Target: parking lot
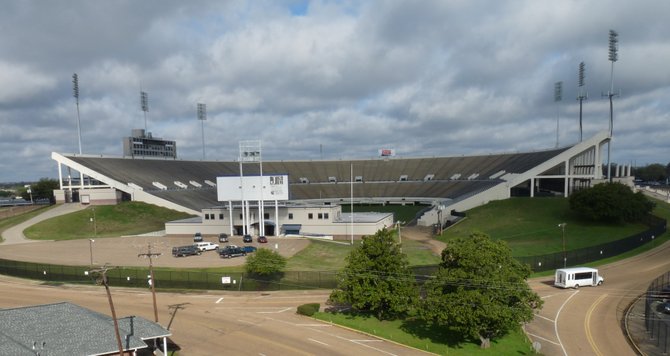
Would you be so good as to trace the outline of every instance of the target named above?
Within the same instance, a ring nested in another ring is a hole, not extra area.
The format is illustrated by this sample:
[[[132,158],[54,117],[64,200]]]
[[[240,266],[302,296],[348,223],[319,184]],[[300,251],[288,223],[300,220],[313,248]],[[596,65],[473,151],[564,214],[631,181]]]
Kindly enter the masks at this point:
[[[116,266],[148,266],[148,261],[144,258],[138,257],[138,254],[147,253],[150,245],[152,252],[163,253],[160,257],[153,259],[153,265],[159,267],[204,268],[209,267],[242,265],[246,260],[245,256],[227,259],[221,259],[216,251],[207,251],[198,256],[178,257],[171,257],[172,247],[193,244],[193,236],[133,236],[135,237],[95,238],[93,243],[89,239],[61,241],[46,241],[42,242],[8,245],[3,245],[0,249],[0,258],[6,259],[53,264],[76,265],[90,265],[92,255],[93,265],[102,265],[106,263]],[[228,243],[221,243],[220,246],[231,245],[250,245],[260,248],[267,248],[275,250],[285,257],[290,257],[307,246],[310,242],[303,238],[268,237],[268,243],[258,244],[255,238],[253,243],[242,243],[242,236],[231,236]],[[203,240],[219,244],[216,237],[212,236],[205,236]]]

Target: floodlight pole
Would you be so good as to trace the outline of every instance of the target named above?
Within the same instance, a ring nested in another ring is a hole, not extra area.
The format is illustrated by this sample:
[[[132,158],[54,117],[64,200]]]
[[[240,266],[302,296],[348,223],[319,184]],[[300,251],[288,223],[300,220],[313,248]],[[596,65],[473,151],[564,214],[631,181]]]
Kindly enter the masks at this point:
[[[197,106],[197,119],[201,121],[202,137],[202,143],[203,159],[204,161],[206,156],[205,153],[205,147],[204,126],[204,122],[206,119],[206,104],[202,103],[198,103]]]
[[[150,283],[151,290],[152,294],[154,314],[154,319],[157,324],[158,322],[158,315],[156,298],[155,287],[155,282],[152,261],[153,257],[158,257],[162,255],[162,253],[153,253],[151,249],[151,242],[148,245],[148,250],[146,253],[142,253],[138,254],[138,257],[144,257],[149,259]]]
[[[608,180],[612,183],[611,168],[610,158],[611,152],[611,145],[613,134],[613,98],[616,94],[614,92],[613,82],[614,78],[614,64],[618,59],[618,33],[613,30],[609,30],[609,54],[608,58],[611,63],[611,76],[610,89],[607,95],[609,97],[610,111],[609,133],[608,152],[607,159],[607,163],[608,171],[607,169]]]
[[[579,101],[579,142],[582,142],[583,138],[582,112],[583,100],[588,99],[588,94],[584,92],[585,65],[584,61],[579,64],[578,80],[579,86],[579,93],[577,98]]]
[[[351,243],[352,247],[354,245],[353,234],[354,217],[353,200],[353,163],[351,163],[350,166],[350,233]]]
[[[149,111],[148,102],[148,93],[143,91],[142,90],[140,94],[140,98],[141,110],[142,110],[144,114],[145,130],[145,135],[146,135],[148,131],[147,124],[147,112]]]
[[[559,126],[560,118],[559,103],[562,99],[562,87],[563,83],[564,82],[560,81],[555,83],[554,92],[554,100],[556,104],[556,143],[555,147],[558,148],[559,146],[559,131],[560,133]]]
[[[75,72],[72,77],[73,78],[72,83],[73,81],[73,95],[76,99],[77,119],[78,141],[79,153],[81,156],[82,152],[82,144],[81,137],[80,120],[79,99],[79,95],[78,76]]]

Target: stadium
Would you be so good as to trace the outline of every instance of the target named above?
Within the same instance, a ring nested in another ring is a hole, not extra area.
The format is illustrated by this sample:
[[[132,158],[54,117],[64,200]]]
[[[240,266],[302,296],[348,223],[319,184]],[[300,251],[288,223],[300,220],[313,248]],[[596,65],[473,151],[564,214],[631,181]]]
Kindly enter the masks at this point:
[[[420,226],[449,225],[461,216],[461,212],[486,203],[515,196],[567,196],[575,190],[606,180],[602,162],[606,152],[602,149],[610,143],[609,132],[601,132],[574,145],[530,152],[448,157],[410,158],[380,157],[376,159],[328,160],[262,161],[259,141],[241,141],[239,158],[229,161],[191,161],[159,158],[119,157],[52,153],[52,158],[57,162],[60,186],[55,195],[58,202],[80,202],[84,204],[113,204],[125,200],[140,201],[192,214],[194,218],[166,223],[167,235],[230,233],[234,235],[250,234],[274,236],[297,235],[361,236],[395,224],[391,213],[342,213],[342,206],[352,204],[399,204],[426,205],[415,221]],[[630,167],[618,166],[609,178],[632,186]]]

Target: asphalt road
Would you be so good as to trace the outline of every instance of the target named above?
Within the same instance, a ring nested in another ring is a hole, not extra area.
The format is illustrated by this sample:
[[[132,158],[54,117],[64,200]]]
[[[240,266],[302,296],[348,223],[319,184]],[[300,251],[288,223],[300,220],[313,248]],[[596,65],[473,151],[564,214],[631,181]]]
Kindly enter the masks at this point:
[[[181,347],[180,355],[211,355],[218,354],[241,355],[425,355],[426,353],[363,334],[321,322],[296,314],[296,306],[306,303],[317,302],[324,304],[330,291],[308,291],[304,292],[239,293],[158,293],[157,298],[160,325],[169,325],[174,335],[170,338]],[[104,288],[96,286],[46,286],[35,282],[0,276],[0,308],[5,308],[68,301],[111,316]],[[152,298],[147,290],[112,288],[113,302],[118,316],[138,315],[153,320]],[[168,305],[182,305],[172,319]]]
[[[546,355],[636,355],[635,346],[628,343],[623,326],[624,312],[639,296],[645,292],[650,282],[670,269],[670,241],[643,254],[614,263],[598,267],[600,273],[605,279],[604,285],[597,287],[584,287],[577,289],[561,289],[553,287],[553,276],[530,280],[530,285],[545,301],[544,307],[530,324],[526,326],[526,330],[532,340],[541,343],[541,352]],[[640,314],[630,316],[630,321],[636,323],[644,322]]]

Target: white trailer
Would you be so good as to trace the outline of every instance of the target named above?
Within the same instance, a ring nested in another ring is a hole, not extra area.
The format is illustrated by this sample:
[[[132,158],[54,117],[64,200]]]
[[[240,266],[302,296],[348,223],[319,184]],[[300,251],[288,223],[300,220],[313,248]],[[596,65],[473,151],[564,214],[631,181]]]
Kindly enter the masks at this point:
[[[554,286],[565,288],[578,288],[581,286],[596,286],[601,285],[604,281],[603,277],[599,275],[598,270],[593,268],[585,267],[575,267],[573,268],[569,268],[557,269],[555,273],[555,279]]]

